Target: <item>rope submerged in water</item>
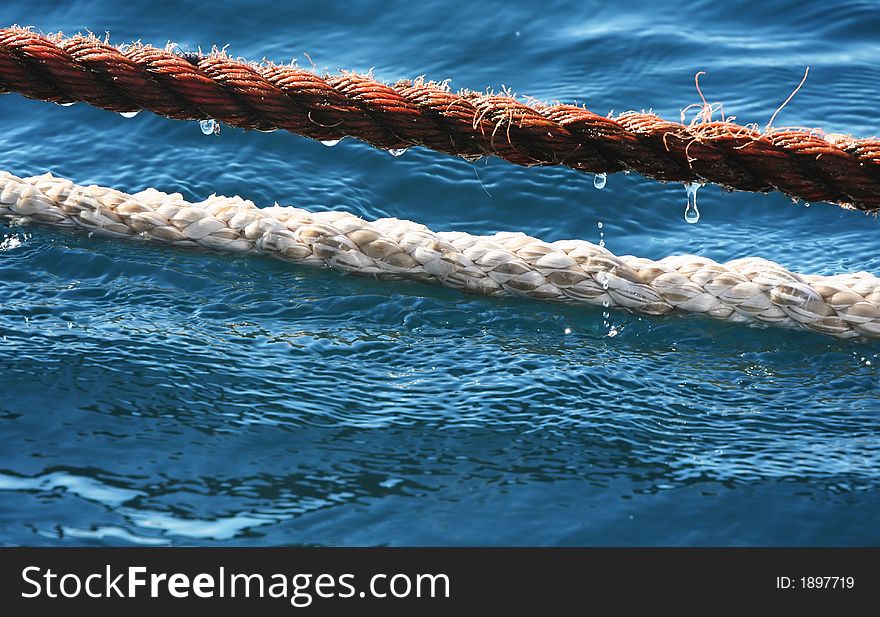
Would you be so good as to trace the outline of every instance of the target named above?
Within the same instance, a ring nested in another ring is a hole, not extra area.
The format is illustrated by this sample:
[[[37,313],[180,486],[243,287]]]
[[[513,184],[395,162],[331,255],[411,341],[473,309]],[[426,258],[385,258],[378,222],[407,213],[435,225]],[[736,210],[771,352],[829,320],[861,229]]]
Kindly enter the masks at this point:
[[[390,151],[418,145],[469,158],[493,154],[518,165],[563,165],[586,172],[603,173],[631,170],[662,181],[707,182],[738,190],[763,192],[775,190],[809,202],[824,201],[869,212],[880,212],[880,140],[789,129],[758,130],[726,121],[688,125],[664,120],[654,114],[629,112],[611,119],[573,105],[523,104],[511,96],[462,91],[456,94],[443,85],[422,80],[383,84],[368,76],[351,73],[321,76],[294,66],[258,65],[234,60],[222,53],[181,55],[139,44],[120,49],[90,36],[44,36],[20,27],[0,28],[0,92],[13,91],[30,98],[63,103],[81,101],[122,114],[144,109],[175,119],[215,119],[245,129],[269,130],[282,129],[323,141],[335,141],[349,135]]]
[[[631,256],[617,257],[604,248],[579,239],[547,243],[520,233],[500,233],[489,237],[456,232],[434,232],[418,223],[390,218],[368,221],[346,212],[310,212],[292,207],[257,208],[252,202],[236,197],[213,196],[199,203],[188,203],[179,193],[168,194],[152,189],[132,195],[96,186],[81,186],[49,174],[24,179],[0,171],[0,223],[39,224],[66,229],[81,229],[119,238],[166,243],[178,247],[266,255],[295,263],[318,265],[379,278],[438,282],[449,287],[478,294],[526,296],[537,299],[620,307],[640,314],[661,315],[676,312],[706,315],[721,320],[798,327],[842,338],[880,337],[880,279],[866,272],[828,276],[799,275],[763,258],[738,259],[722,264],[693,254],[669,257],[657,261]]]

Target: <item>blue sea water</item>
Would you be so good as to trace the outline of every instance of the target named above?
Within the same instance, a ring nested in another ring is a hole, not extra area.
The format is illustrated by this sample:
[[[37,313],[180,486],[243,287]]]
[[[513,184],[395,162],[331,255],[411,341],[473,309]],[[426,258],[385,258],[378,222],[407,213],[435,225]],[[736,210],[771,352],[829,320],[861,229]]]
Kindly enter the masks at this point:
[[[805,332],[752,328],[696,318],[651,318],[515,299],[485,299],[423,284],[379,282],[265,260],[183,252],[31,228],[4,228],[0,256],[0,544],[27,545],[880,545],[880,344],[842,342]],[[227,45],[234,56],[315,64],[319,70],[370,70],[387,81],[423,75],[475,90],[506,87],[525,97],[584,103],[598,112],[650,109],[672,120],[699,99],[693,80],[699,70],[704,94],[740,122],[764,125],[810,67],[808,81],[774,123],[870,136],[879,132],[874,102],[880,81],[880,5],[875,1],[649,2],[351,2],[143,2],[8,0],[0,6],[0,25],[30,25],[42,31],[111,33],[112,41],[175,42],[186,50]],[[721,261],[756,254],[800,272],[880,271],[878,220],[825,204],[796,205],[782,195],[729,194],[709,185],[699,191],[700,223],[684,222],[685,188],[632,175],[612,174],[598,191],[591,176],[560,168],[519,168],[494,158],[474,163],[415,148],[396,158],[350,139],[332,147],[281,132],[263,134],[224,127],[218,136],[204,136],[195,122],[177,122],[142,113],[131,119],[80,104],[65,108],[9,95],[0,97],[0,168],[22,176],[46,172],[130,191],[154,187],[198,200],[214,192],[314,209],[344,209],[365,217],[395,216],[419,221],[437,230],[522,231],[548,240],[601,237],[612,252],[652,257],[695,252]]]

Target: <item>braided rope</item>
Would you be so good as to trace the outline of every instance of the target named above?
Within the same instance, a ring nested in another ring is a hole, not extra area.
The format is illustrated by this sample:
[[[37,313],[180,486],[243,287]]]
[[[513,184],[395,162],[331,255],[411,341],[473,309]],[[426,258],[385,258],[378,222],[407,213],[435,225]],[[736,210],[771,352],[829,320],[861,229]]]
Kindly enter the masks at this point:
[[[119,113],[144,109],[175,119],[215,119],[236,127],[266,131],[281,129],[323,141],[334,141],[349,135],[389,151],[418,145],[471,159],[493,154],[518,165],[563,165],[586,172],[607,173],[629,169],[662,181],[711,182],[736,190],[765,192],[775,190],[809,202],[824,201],[865,211],[880,212],[880,140],[793,129],[759,130],[725,121],[687,125],[663,120],[655,114],[628,112],[611,119],[573,105],[524,104],[509,96],[463,91],[454,94],[444,84],[415,80],[388,85],[354,73],[321,76],[294,66],[258,65],[232,59],[223,53],[181,55],[138,44],[119,49],[92,36],[44,36],[19,27],[0,29],[0,92],[13,91],[30,98],[61,103],[80,101]]]
[[[383,279],[405,279],[436,282],[459,290],[487,295],[518,295],[537,299],[620,307],[646,315],[663,315],[674,311],[699,314],[733,322],[752,322],[802,328],[842,338],[880,337],[880,279],[866,272],[828,276],[799,275],[763,258],[738,259],[722,264],[693,254],[669,257],[656,261],[630,256],[617,257],[604,248],[579,239],[547,243],[520,233],[500,233],[489,237],[456,232],[434,232],[418,223],[390,218],[369,222],[345,212],[311,212],[291,207],[257,208],[252,202],[236,197],[213,196],[199,203],[186,202],[179,193],[167,194],[151,189],[132,195],[96,186],[84,187],[48,174],[23,179],[0,171],[0,223],[36,223],[64,229],[82,229],[109,236],[227,252],[267,255],[294,263],[318,265]]]

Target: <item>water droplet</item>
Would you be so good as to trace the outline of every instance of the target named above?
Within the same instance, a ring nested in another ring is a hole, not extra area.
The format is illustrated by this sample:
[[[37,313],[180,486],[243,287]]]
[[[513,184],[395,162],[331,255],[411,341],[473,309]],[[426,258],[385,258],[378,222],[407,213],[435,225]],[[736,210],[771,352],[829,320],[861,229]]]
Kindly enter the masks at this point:
[[[337,139],[321,140],[320,143],[321,143],[325,146],[330,147],[336,146],[343,139],[339,138],[341,139]]]
[[[123,117],[128,119],[133,118],[141,111],[139,110],[133,110],[135,111],[119,112],[119,115]]]
[[[609,273],[602,272],[599,277],[599,281],[603,289],[607,290],[609,285],[610,278],[608,274]]]
[[[616,327],[612,325],[609,329],[607,336],[612,337],[616,336],[619,332],[619,331]]]
[[[601,221],[600,220],[597,224],[597,227],[600,229],[602,229],[604,226],[603,222]]]
[[[395,149],[390,149],[389,148],[388,153],[395,157],[398,157],[402,155],[406,152],[408,148],[397,148]]]
[[[602,189],[606,186],[607,180],[607,173],[598,173],[594,175],[593,184],[596,189]]]
[[[73,105],[77,102],[73,101],[68,101],[70,102],[58,102],[57,104],[64,107],[68,107]]]
[[[199,125],[201,130],[204,135],[219,134],[220,130],[220,125],[213,119],[207,119],[205,120],[200,120]]]
[[[689,224],[696,224],[700,219],[700,213],[697,206],[697,191],[703,185],[698,182],[685,183],[687,195],[687,205],[684,215],[685,221]]]
[[[572,331],[571,328],[567,327],[564,330],[564,334],[571,334]]]

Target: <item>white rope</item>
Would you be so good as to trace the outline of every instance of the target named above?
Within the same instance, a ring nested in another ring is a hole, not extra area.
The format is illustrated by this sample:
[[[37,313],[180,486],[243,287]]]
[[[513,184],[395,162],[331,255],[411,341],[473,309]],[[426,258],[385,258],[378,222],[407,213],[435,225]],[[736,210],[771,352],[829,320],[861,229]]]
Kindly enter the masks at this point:
[[[23,179],[0,171],[0,222],[19,224],[33,223],[68,229],[79,228],[103,235],[220,251],[269,255],[289,262],[318,265],[379,278],[432,281],[464,291],[490,295],[519,295],[539,299],[621,307],[641,314],[662,315],[676,311],[706,315],[718,319],[798,327],[838,337],[880,337],[880,279],[866,272],[828,276],[799,275],[763,258],[737,259],[723,264],[695,255],[672,256],[656,261],[630,256],[617,257],[601,246],[577,239],[547,243],[520,233],[499,233],[490,237],[454,232],[434,232],[414,222],[389,218],[369,222],[345,212],[311,212],[291,207],[257,208],[252,202],[236,197],[213,196],[199,203],[186,202],[179,193],[167,194],[151,189],[132,195],[96,186],[82,187],[49,174]]]

